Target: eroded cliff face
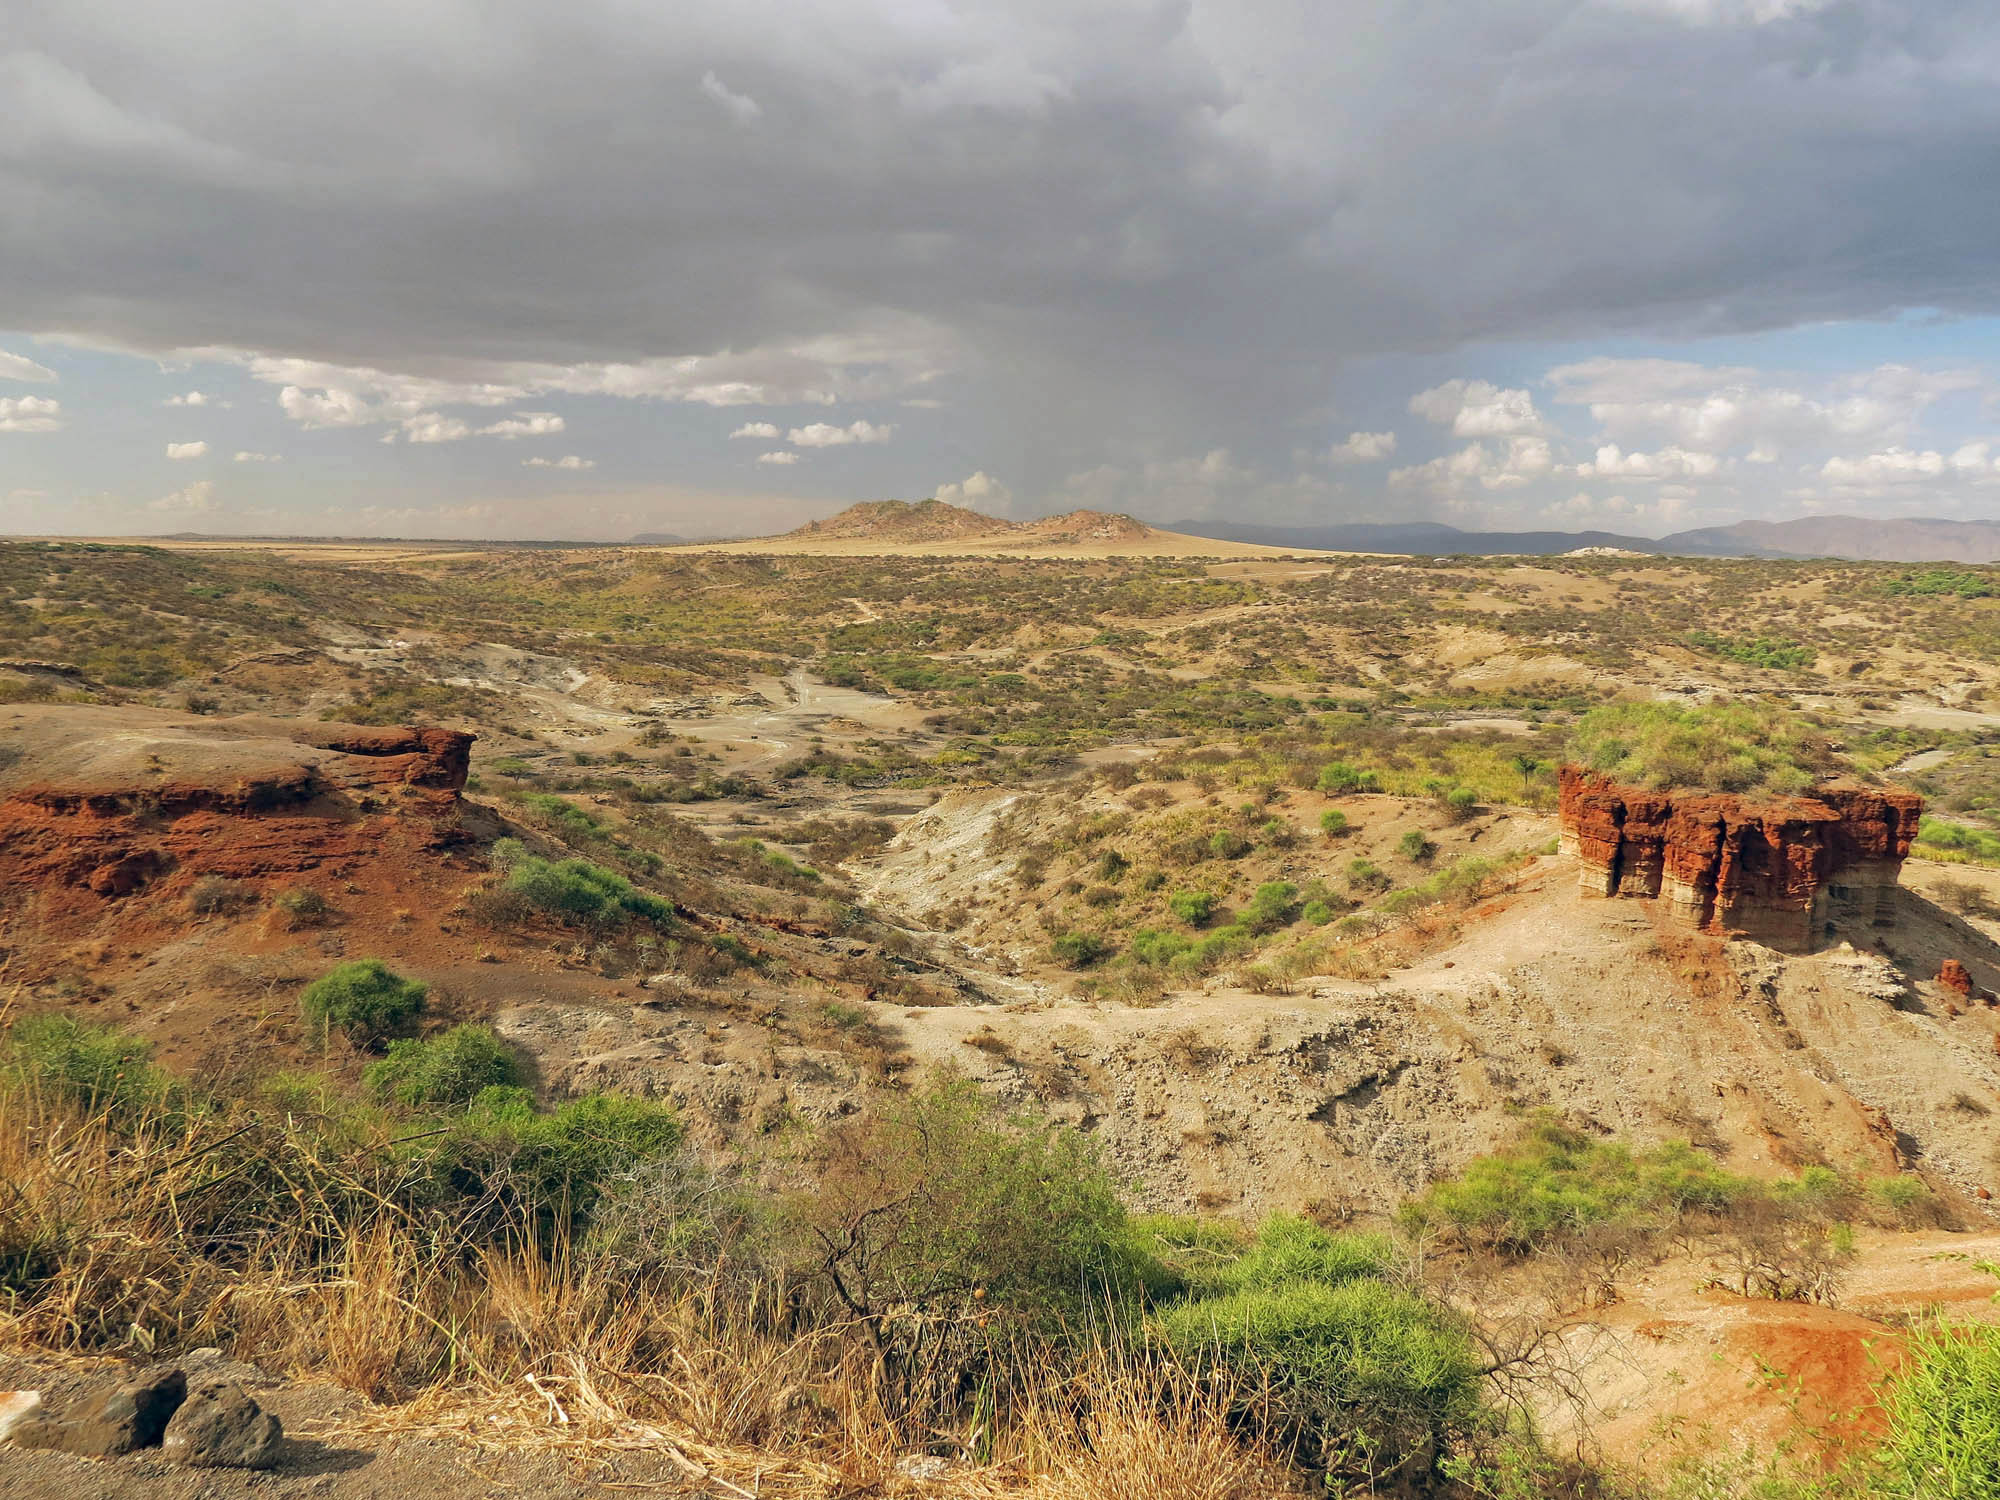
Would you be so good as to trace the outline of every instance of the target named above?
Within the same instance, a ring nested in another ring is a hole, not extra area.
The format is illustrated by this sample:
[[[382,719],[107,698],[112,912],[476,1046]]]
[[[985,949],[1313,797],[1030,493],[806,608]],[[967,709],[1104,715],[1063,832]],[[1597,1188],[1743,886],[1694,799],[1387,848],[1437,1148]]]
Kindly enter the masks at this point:
[[[246,880],[331,870],[390,851],[437,846],[453,837],[473,735],[439,728],[383,728],[251,718],[215,720],[156,711],[22,704],[0,711],[0,786],[0,887],[35,900],[46,918],[99,901],[182,887],[204,874]]]
[[[1560,818],[1564,848],[1581,860],[1583,890],[1595,896],[1661,897],[1677,915],[1699,928],[1739,934],[1788,951],[1808,951],[1837,929],[1891,925],[1895,916],[1894,892],[1920,818],[1923,800],[1913,793],[1831,782],[1799,797],[1760,799],[1691,791],[1660,792],[1619,785],[1572,765],[1562,768]]]

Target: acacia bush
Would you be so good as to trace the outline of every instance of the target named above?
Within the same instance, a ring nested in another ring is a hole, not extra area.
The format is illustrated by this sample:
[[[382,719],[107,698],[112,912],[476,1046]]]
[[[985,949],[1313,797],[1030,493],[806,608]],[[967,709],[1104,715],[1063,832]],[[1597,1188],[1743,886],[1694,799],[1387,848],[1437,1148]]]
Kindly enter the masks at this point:
[[[574,858],[553,862],[528,854],[517,840],[501,840],[494,845],[493,863],[505,873],[497,892],[524,910],[565,924],[603,931],[620,926],[636,919],[663,926],[672,920],[672,906],[665,899],[633,886],[624,876],[586,860]],[[508,918],[507,901],[488,904],[488,919],[504,922]]]
[[[406,1027],[425,1009],[428,988],[419,982],[402,978],[377,959],[360,959],[341,964],[302,989],[298,1003],[310,1034],[321,1043],[336,1028],[358,1046],[373,1046]]]
[[[374,1097],[410,1108],[465,1105],[489,1087],[518,1086],[522,1081],[522,1066],[515,1052],[489,1027],[469,1023],[456,1026],[433,1038],[396,1040],[390,1043],[385,1057],[364,1069],[363,1085]]]
[[[1277,1216],[1235,1258],[1198,1261],[1182,1299],[1163,1308],[1152,1321],[1157,1337],[1247,1429],[1329,1475],[1329,1487],[1344,1481],[1424,1487],[1461,1441],[1484,1425],[1479,1363],[1467,1329],[1458,1317],[1399,1281],[1394,1245],[1381,1235],[1333,1235],[1300,1219]]]

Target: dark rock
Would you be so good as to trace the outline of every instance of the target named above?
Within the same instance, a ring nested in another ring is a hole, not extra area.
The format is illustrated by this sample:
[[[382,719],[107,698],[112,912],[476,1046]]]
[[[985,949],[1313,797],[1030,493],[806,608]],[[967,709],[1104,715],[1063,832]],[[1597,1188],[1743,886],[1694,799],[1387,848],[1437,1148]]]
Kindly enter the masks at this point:
[[[277,1417],[265,1411],[235,1381],[221,1381],[198,1388],[174,1415],[164,1434],[163,1456],[191,1467],[268,1469],[276,1463],[282,1439],[282,1427]]]
[[[114,1390],[91,1415],[65,1418],[39,1417],[28,1420],[13,1430],[12,1441],[18,1447],[59,1451],[86,1457],[112,1457],[160,1445],[171,1419],[186,1400],[185,1372],[173,1366],[150,1371]]]

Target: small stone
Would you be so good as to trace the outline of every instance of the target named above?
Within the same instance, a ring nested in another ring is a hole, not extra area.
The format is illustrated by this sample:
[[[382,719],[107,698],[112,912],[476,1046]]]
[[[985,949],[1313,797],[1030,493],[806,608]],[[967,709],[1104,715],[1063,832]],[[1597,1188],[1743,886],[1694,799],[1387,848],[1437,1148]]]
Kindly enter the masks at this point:
[[[202,1387],[190,1396],[167,1425],[163,1445],[163,1456],[190,1467],[260,1469],[274,1466],[282,1438],[282,1427],[277,1417],[263,1410],[235,1381],[225,1381]]]
[[[36,1418],[40,1411],[41,1399],[39,1391],[8,1391],[0,1394],[0,1441],[6,1441],[17,1427],[30,1420]]]
[[[18,1447],[59,1451],[86,1457],[112,1457],[160,1445],[166,1427],[186,1398],[185,1372],[176,1367],[162,1367],[140,1376],[115,1389],[92,1415],[65,1419],[29,1417],[14,1429],[11,1440]]]

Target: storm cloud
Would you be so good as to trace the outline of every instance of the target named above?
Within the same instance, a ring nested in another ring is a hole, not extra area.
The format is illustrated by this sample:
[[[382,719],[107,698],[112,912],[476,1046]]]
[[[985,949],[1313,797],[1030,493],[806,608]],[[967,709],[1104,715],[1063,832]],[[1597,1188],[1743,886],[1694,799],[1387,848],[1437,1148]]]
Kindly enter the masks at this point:
[[[1302,448],[1330,467],[1395,454],[1397,438],[1334,413],[1337,372],[1368,357],[1437,355],[1479,343],[1691,336],[1928,310],[1971,317],[2000,312],[2000,13],[1976,0],[1431,0],[1323,5],[1275,0],[737,1],[724,5],[348,3],[335,7],[70,1],[13,8],[0,80],[0,327],[147,352],[226,350],[306,429],[377,423],[411,443],[525,432],[566,394],[732,408],[826,406],[825,421],[780,420],[824,444],[870,442],[903,400],[974,412],[970,456],[1025,498],[1113,491],[1109,474],[1291,471]],[[1510,392],[1468,371],[1406,425],[1472,441],[1458,467],[1504,487],[1563,468]],[[1694,436],[1649,451],[1628,411],[1604,470],[1687,472]],[[1413,464],[1404,492],[1452,479],[1450,455],[1428,479]]]

